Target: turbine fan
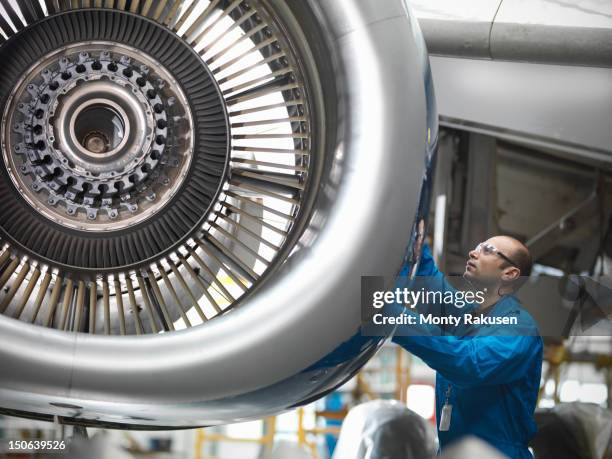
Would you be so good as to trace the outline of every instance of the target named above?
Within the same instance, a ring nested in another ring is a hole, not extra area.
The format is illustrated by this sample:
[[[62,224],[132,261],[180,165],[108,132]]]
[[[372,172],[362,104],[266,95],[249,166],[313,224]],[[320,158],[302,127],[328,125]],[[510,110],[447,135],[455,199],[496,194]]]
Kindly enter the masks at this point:
[[[350,378],[378,348],[384,337],[360,335],[359,296],[361,275],[394,276],[402,263],[418,209],[426,209],[429,192],[421,192],[424,165],[432,165],[438,131],[427,57],[421,35],[403,0],[226,0],[126,1],[0,0],[0,100],[2,163],[0,170],[0,360],[0,412],[88,425],[146,429],[217,424],[261,417],[313,400]]]
[[[267,271],[295,227],[308,182],[311,162],[312,123],[305,80],[291,37],[282,32],[263,3],[238,1],[182,2],[32,2],[16,5],[2,1],[6,16],[0,23],[4,36],[11,39],[0,48],[2,62],[3,138],[6,172],[0,185],[2,215],[13,215],[2,223],[4,245],[0,260],[4,267],[0,287],[9,286],[0,303],[1,313],[42,326],[91,333],[117,334],[154,333],[194,326],[232,309]]]

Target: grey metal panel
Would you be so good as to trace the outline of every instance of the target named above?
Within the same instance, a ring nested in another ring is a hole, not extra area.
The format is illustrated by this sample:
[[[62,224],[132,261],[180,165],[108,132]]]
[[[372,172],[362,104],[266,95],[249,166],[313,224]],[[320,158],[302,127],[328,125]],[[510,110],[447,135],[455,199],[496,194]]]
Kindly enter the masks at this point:
[[[609,164],[612,159],[612,130],[609,123],[612,118],[612,69],[535,64],[439,57],[432,57],[431,62],[438,103],[438,109],[444,124],[506,138],[547,149],[564,152],[572,157],[585,159],[595,164]]]
[[[584,0],[577,2],[562,0],[504,0],[500,8],[491,31],[491,53],[494,59],[602,66],[612,66],[612,3],[605,0]]]
[[[496,22],[493,27],[491,38],[491,54],[494,59],[515,61],[538,62],[543,62],[559,64],[610,67],[612,66],[612,29],[515,24],[501,23]]]
[[[489,41],[491,27],[498,8],[503,0],[480,0],[470,1],[436,0],[408,0],[420,23],[430,54],[457,55],[478,58],[490,58],[490,50]]]
[[[532,25],[596,28],[612,29],[612,3],[608,0],[504,0],[499,9],[494,23],[510,23]]]
[[[438,55],[474,58],[608,67],[612,66],[612,4],[606,0],[585,0],[578,2],[563,0],[529,0],[471,1],[436,0],[432,2],[424,0],[411,0],[410,2],[421,25],[430,53]]]
[[[420,19],[419,22],[427,43],[428,51],[434,55],[441,55],[460,56],[470,58],[479,58],[490,59],[489,33],[491,28],[491,23],[460,21],[447,21],[441,22],[437,20],[427,19]]]

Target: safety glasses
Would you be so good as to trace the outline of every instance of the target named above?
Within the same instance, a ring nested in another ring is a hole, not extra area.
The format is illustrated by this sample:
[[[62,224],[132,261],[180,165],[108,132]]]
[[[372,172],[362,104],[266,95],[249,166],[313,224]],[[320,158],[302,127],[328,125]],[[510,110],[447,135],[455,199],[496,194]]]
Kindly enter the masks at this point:
[[[496,247],[489,243],[481,242],[476,246],[475,251],[486,254],[495,254],[499,256],[506,261],[511,264],[511,265],[520,269],[520,267],[508,257],[497,249]]]

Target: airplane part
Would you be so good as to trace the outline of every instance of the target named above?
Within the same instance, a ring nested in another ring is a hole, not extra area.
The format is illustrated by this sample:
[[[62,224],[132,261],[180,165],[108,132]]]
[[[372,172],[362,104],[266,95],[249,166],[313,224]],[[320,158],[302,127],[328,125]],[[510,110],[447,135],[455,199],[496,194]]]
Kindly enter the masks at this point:
[[[596,167],[609,168],[612,163],[612,135],[607,121],[612,115],[612,4],[602,0],[586,0],[578,2],[539,0],[475,0],[465,1],[443,0],[411,0],[410,3],[422,29],[431,60],[441,126],[491,136]]]
[[[0,101],[2,160],[0,175],[0,337],[0,406],[3,413],[88,425],[127,428],[173,428],[234,422],[266,416],[316,399],[349,379],[376,350],[384,338],[359,335],[361,275],[395,276],[412,244],[416,217],[426,215],[431,177],[437,134],[437,117],[427,55],[419,29],[403,1],[336,0],[86,1],[1,1],[0,6]]]
[[[438,55],[483,59],[527,62],[546,64],[577,65],[608,68],[612,66],[612,4],[603,0],[585,0],[578,2],[542,0],[475,0],[465,1],[443,0],[411,0],[411,4],[422,28],[429,52]]]

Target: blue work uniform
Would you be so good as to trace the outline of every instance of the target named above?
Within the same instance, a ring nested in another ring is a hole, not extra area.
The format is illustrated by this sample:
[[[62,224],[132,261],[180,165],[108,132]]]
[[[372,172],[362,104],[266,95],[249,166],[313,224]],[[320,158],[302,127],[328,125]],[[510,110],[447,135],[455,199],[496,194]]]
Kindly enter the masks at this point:
[[[393,341],[420,358],[436,372],[436,414],[439,440],[441,449],[456,440],[467,435],[474,435],[486,441],[511,458],[533,458],[528,449],[528,443],[537,430],[533,416],[536,405],[541,374],[543,343],[534,320],[522,307],[516,297],[509,295],[501,298],[491,309],[487,317],[516,317],[518,325],[494,325],[462,326],[453,328],[451,336],[427,336],[422,335],[399,336],[397,329]],[[429,290],[455,291],[435,265],[429,248],[424,246],[417,276],[427,276],[425,284]],[[448,431],[440,431],[439,419],[445,402],[452,406]],[[445,313],[462,315],[470,311],[471,307],[457,308],[451,305]]]

